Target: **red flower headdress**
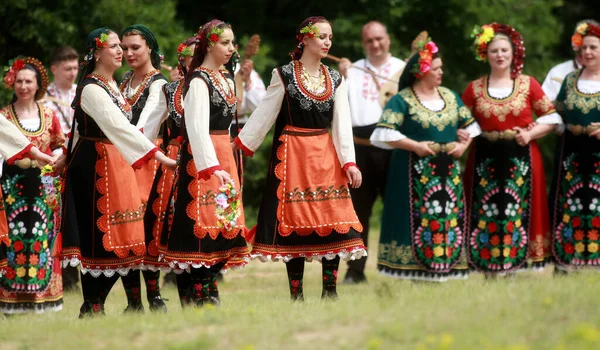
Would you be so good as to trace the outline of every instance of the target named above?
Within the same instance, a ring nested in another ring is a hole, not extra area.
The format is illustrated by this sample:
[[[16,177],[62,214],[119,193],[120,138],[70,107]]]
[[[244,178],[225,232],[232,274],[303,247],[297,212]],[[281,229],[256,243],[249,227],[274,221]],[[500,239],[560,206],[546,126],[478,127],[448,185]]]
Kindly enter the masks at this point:
[[[508,37],[512,45],[513,51],[513,55],[511,77],[514,79],[521,73],[524,65],[525,54],[525,50],[523,38],[519,32],[509,25],[494,22],[488,25],[475,26],[471,36],[475,39],[473,44],[477,60],[482,61],[487,61],[487,45],[495,38],[497,34],[503,34]]]
[[[217,27],[224,22],[217,20],[213,20],[200,28],[197,35],[198,40],[208,40],[208,46],[210,47],[214,46],[217,41],[219,40],[219,36],[224,32],[223,28]]]
[[[37,101],[38,100],[44,97],[46,93],[47,88],[49,85],[49,79],[47,71],[41,62],[35,58],[31,57],[18,57],[8,62],[9,66],[5,67],[4,70],[5,74],[3,79],[5,87],[13,91],[17,73],[21,70],[27,65],[33,66],[41,78],[42,87],[40,85],[35,97]]]
[[[418,62],[414,64],[410,72],[414,74],[416,78],[421,79],[429,73],[433,59],[433,55],[439,51],[437,45],[429,38],[425,41],[419,41],[416,45],[418,52],[419,58]]]
[[[600,37],[600,26],[591,22],[587,21],[582,21],[576,28],[575,32],[571,38],[571,43],[574,51],[579,52],[583,43],[583,39],[586,35],[591,34]]]

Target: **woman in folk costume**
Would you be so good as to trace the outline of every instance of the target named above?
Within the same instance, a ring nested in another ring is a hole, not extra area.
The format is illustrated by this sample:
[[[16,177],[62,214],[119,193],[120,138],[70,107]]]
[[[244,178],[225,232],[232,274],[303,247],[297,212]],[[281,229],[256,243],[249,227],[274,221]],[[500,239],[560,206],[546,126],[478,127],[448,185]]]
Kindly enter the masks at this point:
[[[292,300],[303,300],[303,278],[305,261],[321,261],[323,277],[323,298],[336,297],[337,273],[340,259],[357,259],[367,254],[359,232],[363,230],[353,207],[348,186],[359,187],[361,183],[361,174],[355,163],[349,107],[345,82],[339,72],[322,64],[320,60],[327,55],[332,43],[332,27],[324,17],[310,17],[302,22],[296,34],[297,49],[291,54],[293,61],[273,70],[270,86],[263,100],[235,140],[235,144],[248,155],[252,155],[262,142],[273,124],[275,129],[271,160],[257,224],[252,256],[263,261],[283,260],[286,264]]]
[[[145,133],[148,139],[160,147],[163,138],[156,138],[159,132],[161,115],[165,112],[165,106],[164,99],[161,104],[162,87],[166,84],[166,79],[160,72],[161,57],[158,44],[153,33],[145,25],[138,24],[125,28],[122,34],[122,41],[123,55],[132,70],[126,73],[120,86],[121,92],[127,100],[131,107],[132,118],[130,122]],[[144,308],[141,299],[141,291],[140,270],[134,270],[121,278],[125,289],[128,303],[125,312],[143,312]],[[159,284],[160,270],[144,268],[143,274],[145,282],[150,311],[167,311],[167,307],[161,297]],[[135,171],[138,187],[145,210],[148,210],[147,205],[154,177],[160,165],[158,161],[152,160]],[[158,255],[147,255],[144,261],[144,267],[158,261]],[[146,244],[150,244],[150,240],[146,240]]]
[[[463,186],[460,170],[459,160],[470,143],[470,138],[479,135],[480,129],[457,93],[441,86],[443,74],[442,63],[436,44],[429,39],[420,42],[418,52],[412,55],[399,81],[399,92],[390,99],[370,140],[376,146],[394,149],[391,161],[385,198],[378,257],[378,270],[384,274],[403,279],[443,282],[452,279],[467,278],[468,267],[464,245],[467,228]],[[458,129],[464,129],[468,135],[466,143],[457,142]]]
[[[504,24],[493,23],[474,30],[476,58],[481,61],[488,61],[491,69],[490,74],[471,82],[463,93],[463,101],[470,109],[483,131],[482,137],[478,138],[469,156],[465,179],[469,210],[468,254],[470,263],[474,268],[491,276],[502,274],[525,267],[528,259],[532,260],[534,267],[543,267],[545,260],[550,255],[550,227],[545,178],[541,152],[536,140],[549,133],[561,119],[536,80],[532,77],[521,74],[524,62],[525,52],[522,36],[512,27]]]
[[[62,273],[59,259],[60,245],[57,240],[60,222],[60,179],[54,177],[34,159],[25,157],[10,164],[4,162],[0,179],[3,201],[0,205],[0,209],[6,215],[0,226],[5,222],[8,227],[8,234],[0,238],[5,245],[0,248],[6,261],[5,275],[0,278],[0,311],[7,314],[29,312],[40,313],[49,310],[61,310],[63,302]],[[58,120],[53,111],[37,101],[44,97],[49,82],[47,71],[39,60],[31,57],[14,59],[4,78],[5,85],[15,92],[11,104],[0,110],[0,115],[12,122],[25,137],[43,153],[56,156],[61,153],[65,139]]]
[[[223,208],[232,197],[223,194],[223,187],[229,187],[226,192],[239,194],[240,184],[229,136],[229,127],[236,110],[236,97],[231,70],[222,69],[222,65],[229,64],[234,53],[232,29],[222,21],[214,20],[203,25],[199,31],[192,61],[183,84],[185,118],[181,129],[180,164],[176,173],[172,205],[167,215],[169,225],[164,225],[159,248],[162,257],[175,269],[190,271],[191,281],[188,291],[190,302],[199,307],[206,303],[217,304],[221,302],[214,282],[218,273],[246,265],[249,259],[249,251],[244,237],[246,229],[240,201],[233,202],[240,211],[231,215],[230,221],[217,218],[216,208]]]
[[[36,147],[31,142],[28,138],[24,136],[16,126],[2,115],[0,115],[0,157],[5,159],[8,165],[13,165],[18,160],[28,157],[36,160],[39,165],[43,166],[54,161],[54,158],[42,152]],[[4,203],[2,195],[2,191],[0,191],[0,245],[7,240],[9,232]],[[6,256],[0,247],[0,277],[3,273],[7,263]]]
[[[558,110],[566,126],[559,151],[559,161],[555,167],[556,187],[552,189],[554,193],[553,210],[553,254],[559,269],[588,268],[600,269],[600,255],[599,251],[600,239],[600,85],[600,26],[592,21],[587,21],[578,26],[572,40],[574,49],[579,52],[584,68],[568,74],[563,82],[555,103]]]
[[[139,269],[146,251],[142,222],[144,209],[133,168],[139,168],[154,158],[174,169],[176,162],[168,158],[130,122],[132,118],[131,107],[112,78],[115,70],[121,66],[123,53],[118,35],[106,27],[93,30],[87,37],[88,53],[85,58],[85,63],[74,102],[75,134],[70,142],[69,153],[67,157],[65,196],[62,231],[65,235],[63,259],[73,265],[81,264],[82,278],[83,304],[80,310],[80,317],[104,313],[104,303],[109,292],[120,275],[125,275],[132,269]]]
[[[172,197],[172,190],[175,173],[165,166],[161,166],[156,173],[148,201],[148,205],[144,218],[144,222],[147,246],[148,251],[144,263],[145,268],[155,271],[163,270],[167,271],[171,270],[168,263],[164,261],[158,261],[160,237],[164,226],[167,209]],[[163,144],[166,148],[166,155],[172,159],[176,159],[179,152],[179,145],[183,138],[180,134],[183,115],[183,86],[184,80],[177,80],[163,85],[160,105],[164,105],[166,107],[161,119],[161,131]],[[187,39],[178,46],[178,71],[185,76],[192,59],[197,40],[195,36]],[[185,271],[179,271],[176,275],[179,297],[182,305],[188,305],[187,292],[190,281],[190,274]]]

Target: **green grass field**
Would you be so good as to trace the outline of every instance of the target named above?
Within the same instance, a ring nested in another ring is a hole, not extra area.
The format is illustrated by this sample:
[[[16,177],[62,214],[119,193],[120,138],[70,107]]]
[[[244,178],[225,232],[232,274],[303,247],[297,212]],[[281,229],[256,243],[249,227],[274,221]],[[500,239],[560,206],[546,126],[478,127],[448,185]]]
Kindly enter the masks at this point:
[[[466,281],[454,281],[443,284],[416,283],[401,281],[378,275],[375,270],[376,251],[371,249],[368,269],[369,284],[353,286],[342,285],[337,288],[341,298],[336,301],[321,301],[321,268],[319,263],[308,263],[305,278],[305,303],[290,303],[285,268],[282,263],[262,263],[255,261],[244,269],[228,273],[220,287],[222,306],[181,310],[174,286],[162,289],[169,308],[169,314],[121,315],[126,303],[121,281],[117,283],[107,301],[107,317],[81,321],[76,318],[82,299],[79,293],[66,293],[64,311],[39,315],[19,315],[0,319],[0,349],[246,349],[577,349],[600,349],[600,273],[590,272],[554,277],[550,269],[541,273],[522,273],[513,277],[488,280],[475,273]],[[372,237],[371,247],[376,247],[376,237]],[[345,265],[340,272],[340,278],[344,275]]]

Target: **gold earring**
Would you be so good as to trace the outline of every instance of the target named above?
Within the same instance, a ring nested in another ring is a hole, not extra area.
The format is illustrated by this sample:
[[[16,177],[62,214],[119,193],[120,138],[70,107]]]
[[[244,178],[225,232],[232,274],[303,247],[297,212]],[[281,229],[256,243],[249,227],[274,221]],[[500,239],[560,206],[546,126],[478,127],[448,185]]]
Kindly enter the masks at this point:
[[[100,59],[100,57],[98,56],[95,61],[98,62]]]

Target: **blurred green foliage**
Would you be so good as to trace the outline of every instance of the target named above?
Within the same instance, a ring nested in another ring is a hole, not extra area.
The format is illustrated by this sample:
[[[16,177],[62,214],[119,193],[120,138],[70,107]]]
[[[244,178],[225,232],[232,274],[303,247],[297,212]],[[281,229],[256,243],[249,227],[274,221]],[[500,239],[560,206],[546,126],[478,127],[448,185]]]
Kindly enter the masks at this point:
[[[199,26],[215,17],[230,23],[240,40],[240,52],[250,35],[256,33],[262,36],[261,50],[254,58],[255,68],[268,85],[271,70],[289,60],[288,53],[294,49],[294,34],[299,24],[306,18],[313,15],[323,15],[332,22],[334,34],[332,54],[356,60],[363,56],[360,35],[362,25],[370,20],[378,20],[386,24],[392,39],[392,54],[403,59],[409,55],[411,41],[421,30],[427,30],[439,47],[443,57],[445,74],[444,85],[461,93],[469,81],[488,73],[488,66],[475,60],[470,47],[472,41],[470,34],[474,25],[495,21],[511,24],[524,35],[527,55],[524,72],[541,81],[552,66],[572,57],[569,39],[576,22],[586,18],[600,19],[600,11],[596,0],[569,1],[563,0],[440,0],[435,2],[423,0],[338,0],[334,2],[282,0],[227,0],[210,2],[189,0],[105,0],[101,1],[55,0],[9,0],[0,7],[0,65],[6,65],[9,60],[19,55],[31,55],[47,61],[53,48],[64,44],[74,46],[83,57],[87,34],[96,27],[107,26],[118,32],[131,24],[143,23],[154,31],[167,64],[176,66],[176,49],[179,43],[196,32]],[[245,187],[244,198],[249,221],[253,222],[261,194],[268,163],[272,136],[270,135],[252,159],[246,157]],[[541,141],[547,171],[552,167],[553,137],[548,137]],[[12,92],[0,88],[0,105],[5,105],[10,100]],[[120,76],[125,70],[125,66],[116,75]],[[324,63],[335,66],[334,62],[328,61]]]

